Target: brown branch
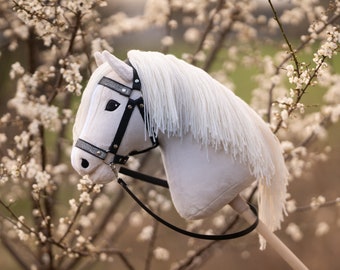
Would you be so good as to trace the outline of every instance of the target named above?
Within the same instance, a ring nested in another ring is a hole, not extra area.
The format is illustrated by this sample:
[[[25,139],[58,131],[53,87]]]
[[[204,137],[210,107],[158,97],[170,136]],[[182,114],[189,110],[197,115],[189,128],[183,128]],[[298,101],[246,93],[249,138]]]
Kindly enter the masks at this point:
[[[159,225],[159,223],[158,221],[154,219],[153,222],[153,230],[151,238],[148,244],[147,251],[147,255],[145,260],[144,269],[145,270],[150,270],[151,268],[152,261],[153,257],[153,253],[155,246],[155,244],[157,237]],[[158,214],[159,210],[160,209],[157,209],[156,214]]]
[[[193,56],[191,60],[191,64],[194,65],[198,64],[197,63],[197,60],[195,56],[203,49],[204,43],[208,36],[208,35],[213,28],[215,16],[220,12],[225,4],[225,0],[219,0],[214,11],[214,12],[210,18],[203,34],[196,50],[193,54]]]
[[[67,229],[64,234],[64,235],[56,242],[61,244],[65,239],[71,231],[74,226],[75,226],[75,222],[77,219],[84,204],[82,201],[78,206],[74,215]],[[88,192],[91,192],[94,186],[95,185],[93,185]]]
[[[18,218],[18,217],[13,211],[10,207],[11,206],[6,205],[0,198],[0,206],[1,204],[12,217],[15,221],[20,223],[28,232],[33,233],[37,236],[38,236],[38,233],[34,231],[28,226]],[[11,223],[15,224],[11,219],[7,218]]]
[[[310,135],[305,138],[300,144],[299,146],[306,147],[312,143],[313,143],[316,138],[317,138],[317,135],[314,129],[310,134]],[[332,117],[328,116],[325,116],[319,123],[319,125],[326,128],[331,124],[330,118]]]
[[[21,267],[22,269],[29,270],[31,269],[31,264],[26,261],[23,257],[22,254],[18,253],[18,252],[13,246],[7,238],[2,232],[0,237],[1,241],[1,242],[9,253],[10,253],[15,260]]]
[[[124,193],[122,189],[120,189],[115,201],[113,201],[110,207],[103,216],[103,218],[97,223],[99,223],[97,227],[91,232],[91,238],[92,238],[91,242],[95,244],[101,234],[104,230],[109,221],[116,212],[117,209],[122,201],[124,197]],[[71,262],[70,262],[68,266],[64,268],[65,270],[70,269],[75,269],[76,267],[80,262],[80,258],[76,258]],[[90,208],[89,208],[88,212],[92,211],[94,209]],[[69,241],[72,243],[75,240],[73,239]],[[60,265],[62,263],[64,258],[60,261]],[[73,238],[77,236],[75,234]]]
[[[130,264],[129,260],[127,260],[126,256],[123,255],[125,254],[120,253],[118,254],[117,254],[122,261],[129,270],[133,270],[135,269],[131,263]]]
[[[96,229],[92,233],[92,241],[95,242],[100,235],[100,234],[104,229],[107,224],[113,215],[116,213],[117,209],[120,205],[123,199],[125,194],[123,190],[124,189],[119,189],[117,196],[114,202],[113,201],[110,207],[107,211],[103,218],[99,223],[99,224]]]
[[[210,53],[210,54],[203,66],[202,69],[208,72],[210,69],[215,60],[218,53],[222,47],[225,39],[227,35],[231,32],[232,27],[237,20],[237,17],[240,12],[239,9],[234,9],[231,15],[232,18],[230,24],[222,29],[215,43],[214,42],[214,46]]]
[[[67,51],[63,57],[63,59],[66,59],[73,51],[74,46],[78,30],[80,29],[81,25],[81,21],[83,16],[81,12],[80,11],[76,13],[75,24],[72,31],[68,49],[67,50]],[[59,73],[54,86],[54,90],[50,96],[48,98],[48,104],[52,104],[53,101],[57,95],[63,81],[63,77],[61,73],[59,71]]]
[[[339,206],[340,204],[340,197],[336,199],[331,201],[328,201],[319,205],[315,206],[309,205],[297,207],[296,208],[293,212],[302,212],[311,210],[315,210],[321,208],[329,207],[334,206]]]
[[[167,0],[167,1],[169,8],[169,14],[167,14],[167,16],[165,24],[165,36],[171,36],[172,29],[170,25],[170,22],[173,16],[173,11],[171,7],[171,1],[173,0]],[[169,49],[170,46],[166,45],[162,45],[161,52],[165,54],[168,53]]]
[[[277,12],[273,5],[271,0],[268,0],[268,2],[270,6],[274,16],[274,18],[276,21],[280,29],[282,35],[289,49],[291,57],[293,57],[294,62],[295,64],[295,68],[298,75],[299,77],[300,73],[299,66],[299,62],[296,55],[296,51],[293,48],[288,38],[280,21],[278,17]]]
[[[59,241],[55,241],[52,237],[47,237],[46,242],[59,248],[65,251],[69,250],[73,253],[77,254],[83,257],[87,257],[91,255],[96,254],[98,255],[103,252],[118,254],[120,258],[124,261],[128,268],[129,269],[133,269],[127,259],[121,251],[113,249],[105,249],[97,251],[93,250],[89,251],[83,250],[72,249]],[[1,205],[8,211],[15,221],[5,217],[8,221],[15,225],[18,223],[20,223],[24,229],[28,231],[30,233],[35,235],[40,242],[39,233],[39,232],[33,230],[27,225],[18,218],[17,216],[8,205],[6,205],[0,198],[0,205]],[[69,228],[69,231],[71,227],[73,223],[72,222]],[[14,249],[10,247],[9,247],[10,251]],[[18,254],[17,251],[16,254]],[[31,268],[26,268],[29,269]]]

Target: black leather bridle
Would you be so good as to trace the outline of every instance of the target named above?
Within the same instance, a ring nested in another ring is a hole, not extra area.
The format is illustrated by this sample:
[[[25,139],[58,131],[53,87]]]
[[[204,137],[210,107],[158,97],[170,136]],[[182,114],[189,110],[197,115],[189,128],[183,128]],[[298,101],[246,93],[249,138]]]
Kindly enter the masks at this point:
[[[113,164],[125,164],[130,156],[146,152],[147,151],[158,146],[158,140],[155,136],[150,137],[151,147],[144,149],[139,151],[135,150],[131,152],[127,155],[119,155],[118,151],[122,141],[131,117],[134,110],[137,106],[144,122],[144,101],[142,97],[137,99],[133,99],[130,97],[133,90],[141,91],[141,85],[139,77],[136,70],[132,66],[133,70],[133,83],[132,88],[122,84],[109,78],[104,76],[99,82],[98,84],[102,85],[128,98],[128,102],[127,103],[117,130],[109,149],[103,149],[82,139],[78,139],[75,145],[75,147],[79,148],[84,151],[100,159],[105,160],[110,152],[113,156],[113,160],[108,163]]]
[[[142,150],[130,152],[127,156],[117,154],[118,151],[131,117],[134,108],[137,107],[145,123],[144,112],[144,102],[142,97],[134,100],[130,98],[133,90],[141,91],[141,83],[138,74],[133,66],[133,84],[132,88],[124,85],[107,77],[103,77],[98,83],[120,94],[129,98],[115,136],[108,150],[106,150],[92,144],[82,139],[78,139],[74,146],[104,161],[107,157],[109,153],[115,155],[109,165],[120,164],[124,165],[128,161],[129,156],[145,152],[158,146],[158,142],[157,137],[154,136],[150,137],[151,147]],[[239,238],[251,232],[257,227],[258,221],[258,216],[256,208],[248,202],[250,208],[257,218],[255,222],[247,228],[235,233],[216,235],[208,235],[191,232],[178,227],[168,222],[156,214],[149,208],[131,191],[126,183],[120,178],[118,178],[118,182],[122,187],[131,197],[138,204],[149,214],[158,221],[172,230],[190,237],[207,240],[225,240]],[[119,173],[156,185],[169,188],[167,181],[125,168],[121,166]]]

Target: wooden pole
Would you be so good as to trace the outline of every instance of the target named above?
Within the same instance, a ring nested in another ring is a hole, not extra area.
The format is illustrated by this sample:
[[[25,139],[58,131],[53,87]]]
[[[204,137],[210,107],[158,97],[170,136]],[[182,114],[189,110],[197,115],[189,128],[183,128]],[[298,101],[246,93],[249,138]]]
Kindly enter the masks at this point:
[[[257,228],[255,229],[257,233],[261,235],[284,260],[295,270],[309,270],[298,257],[270,230],[267,227],[261,220],[259,220]],[[230,206],[241,216],[250,224],[254,224],[256,217],[249,207],[247,203],[238,195],[231,203],[230,201]]]

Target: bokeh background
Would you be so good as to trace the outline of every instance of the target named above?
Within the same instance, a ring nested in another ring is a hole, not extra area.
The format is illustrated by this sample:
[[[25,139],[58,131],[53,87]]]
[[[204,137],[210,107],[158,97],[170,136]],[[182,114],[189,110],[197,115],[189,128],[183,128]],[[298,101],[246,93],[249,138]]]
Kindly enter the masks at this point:
[[[70,167],[69,156],[72,139],[72,125],[81,94],[94,67],[92,53],[96,50],[107,49],[124,60],[129,49],[153,50],[171,53],[205,69],[247,102],[266,120],[266,109],[272,105],[271,126],[275,127],[281,119],[280,97],[289,96],[289,89],[295,86],[287,81],[285,66],[295,63],[290,59],[280,67],[283,58],[290,53],[276,20],[269,1],[179,1],[175,0],[161,1],[82,1],[76,0],[72,4],[66,1],[0,1],[1,50],[0,63],[0,134],[0,161],[0,198],[3,203],[0,207],[0,261],[1,269],[260,269],[291,269],[269,245],[265,251],[259,251],[258,237],[252,233],[240,239],[215,243],[190,239],[168,230],[146,215],[113,182],[102,188],[100,194],[89,191],[92,184],[84,183],[79,187],[80,178]],[[340,269],[340,235],[340,169],[340,126],[337,120],[320,123],[328,105],[335,110],[340,100],[340,59],[335,53],[327,60],[329,71],[326,75],[318,77],[318,85],[309,87],[301,100],[304,105],[304,114],[295,110],[277,134],[281,140],[292,143],[292,150],[286,153],[292,176],[289,186],[291,212],[276,235],[311,269]],[[299,63],[305,62],[307,67],[313,67],[313,55],[327,40],[327,31],[339,31],[340,15],[339,1],[303,1],[272,1],[287,38],[297,52]],[[164,217],[181,226],[204,232],[210,229],[217,233],[225,228],[236,218],[230,209],[224,209],[202,223],[187,223],[178,216],[173,208],[160,210],[159,206],[171,202],[168,192],[132,181],[135,191]],[[165,177],[158,150],[140,156],[131,162],[130,166],[159,177]],[[40,112],[33,118],[24,113],[37,104],[58,110],[56,116],[47,125],[41,115],[52,111]],[[35,193],[33,187],[41,171],[50,175],[47,186]],[[299,144],[309,138],[308,132],[317,126],[319,131],[312,136],[301,154]],[[82,204],[79,196],[85,189],[92,197],[88,205]],[[33,157],[37,166],[34,176],[28,176],[27,169]],[[331,87],[338,96],[331,102],[324,99]],[[59,242],[62,225],[70,226],[67,236]],[[267,99],[272,82],[274,84],[273,105]],[[24,131],[28,131],[28,144],[20,148]],[[58,7],[63,10],[63,16],[53,21],[53,10],[58,13]],[[29,127],[35,117],[39,132],[31,132]],[[28,228],[41,231],[48,240],[44,240]],[[74,200],[79,213],[72,212],[70,200]],[[231,230],[246,226],[240,219]],[[26,103],[20,99],[20,90],[25,92],[24,98],[32,103]],[[18,62],[24,68],[23,73],[12,65]],[[23,215],[27,229],[17,222]],[[19,236],[22,231],[28,235],[26,241]],[[42,7],[52,7],[50,15]],[[33,78],[31,84],[25,79],[25,75]],[[37,27],[44,19],[47,24]],[[63,20],[66,27],[57,24]],[[317,31],[326,24],[324,31]],[[49,215],[51,222],[45,220]]]

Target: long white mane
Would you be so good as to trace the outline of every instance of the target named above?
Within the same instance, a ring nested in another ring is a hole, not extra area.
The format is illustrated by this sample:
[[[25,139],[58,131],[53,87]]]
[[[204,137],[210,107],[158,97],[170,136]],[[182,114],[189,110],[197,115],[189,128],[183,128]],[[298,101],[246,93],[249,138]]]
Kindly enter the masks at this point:
[[[249,106],[232,92],[204,71],[170,55],[166,55],[156,52],[144,52],[136,50],[128,51],[128,59],[136,69],[140,77],[146,113],[149,135],[153,136],[161,132],[171,136],[180,136],[190,132],[197,141],[204,145],[213,147],[217,149],[222,149],[236,160],[249,167],[251,174],[260,181],[260,192],[267,197],[265,201],[260,199],[260,205],[263,221],[276,230],[282,221],[288,173],[286,169],[278,141],[267,125]],[[273,216],[273,212],[280,213]]]

